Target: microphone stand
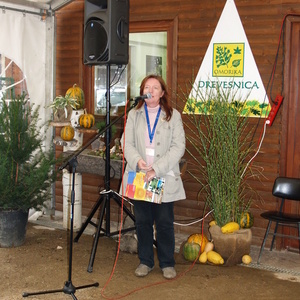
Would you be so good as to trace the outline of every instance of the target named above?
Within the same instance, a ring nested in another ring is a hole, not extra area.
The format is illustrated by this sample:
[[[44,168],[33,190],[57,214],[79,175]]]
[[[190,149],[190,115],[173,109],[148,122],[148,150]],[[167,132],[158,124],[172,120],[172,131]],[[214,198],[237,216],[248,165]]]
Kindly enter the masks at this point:
[[[121,116],[110,123],[110,114],[109,110],[110,100],[110,89],[109,85],[110,81],[110,66],[107,64],[107,112],[106,127],[72,155],[59,167],[59,170],[64,170],[68,165],[70,173],[72,172],[71,206],[70,223],[69,253],[69,262],[68,279],[65,283],[63,288],[59,289],[35,292],[31,293],[25,292],[21,296],[26,297],[36,295],[57,293],[60,292],[71,295],[74,300],[77,300],[75,293],[77,289],[82,289],[92,287],[98,287],[100,283],[96,282],[92,284],[75,287],[72,282],[72,265],[73,243],[73,232],[74,222],[73,218],[74,214],[75,192],[75,178],[76,168],[78,164],[77,158],[81,153],[104,133],[106,133],[106,166],[105,179],[107,191],[110,189],[109,183],[110,173],[110,151],[109,147],[110,141],[110,128],[117,122],[125,116],[125,112]],[[106,200],[106,204],[102,206],[100,219],[95,239],[89,266],[88,271],[91,272],[100,232],[105,208],[109,213],[109,194],[116,200],[118,200],[114,194],[111,195],[112,191],[105,195]],[[93,215],[90,215],[85,223],[82,227],[74,241],[77,242],[79,238],[90,221]],[[129,99],[135,101],[131,107],[126,112],[128,112],[136,106],[139,100],[144,97],[137,97],[134,99]],[[100,199],[91,212],[94,214],[102,202],[102,195]],[[127,207],[123,207],[132,220],[135,221],[135,218]],[[135,229],[135,226],[130,228],[124,229],[124,232]],[[105,222],[109,231],[109,222]],[[109,237],[110,234],[107,230],[106,233]]]

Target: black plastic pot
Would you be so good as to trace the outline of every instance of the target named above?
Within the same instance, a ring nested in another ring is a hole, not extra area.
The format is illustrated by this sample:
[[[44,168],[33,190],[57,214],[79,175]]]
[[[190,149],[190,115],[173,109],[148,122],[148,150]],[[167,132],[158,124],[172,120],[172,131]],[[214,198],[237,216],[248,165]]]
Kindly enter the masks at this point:
[[[4,248],[21,246],[25,241],[26,232],[28,220],[28,211],[25,212],[21,210],[12,210],[4,211],[0,210],[0,247]]]

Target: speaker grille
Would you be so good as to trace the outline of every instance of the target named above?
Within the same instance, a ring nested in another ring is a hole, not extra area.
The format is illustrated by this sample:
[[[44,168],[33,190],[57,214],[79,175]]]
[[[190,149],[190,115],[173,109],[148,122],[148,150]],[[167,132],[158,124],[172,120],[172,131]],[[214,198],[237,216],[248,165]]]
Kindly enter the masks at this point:
[[[91,19],[86,24],[84,38],[84,58],[85,62],[89,63],[93,63],[98,61],[102,61],[103,59],[107,59],[108,41],[108,35],[103,25],[103,21],[100,19]]]

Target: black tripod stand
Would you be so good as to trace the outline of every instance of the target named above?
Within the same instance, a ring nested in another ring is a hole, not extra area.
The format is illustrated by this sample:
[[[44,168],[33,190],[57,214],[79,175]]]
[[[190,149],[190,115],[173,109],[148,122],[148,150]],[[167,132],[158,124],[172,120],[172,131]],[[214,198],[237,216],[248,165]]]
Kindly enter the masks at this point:
[[[68,158],[66,162],[58,168],[62,170],[69,166],[69,170],[72,174],[71,206],[70,225],[69,252],[69,264],[68,279],[65,283],[63,288],[59,289],[35,292],[32,293],[24,292],[22,296],[25,297],[36,295],[49,294],[61,292],[71,295],[73,299],[77,299],[75,295],[76,290],[92,287],[99,287],[99,282],[87,285],[75,287],[72,282],[72,265],[73,243],[73,223],[75,196],[75,178],[76,168],[78,164],[77,158],[81,153],[104,133],[106,137],[106,163],[105,167],[106,189],[108,192],[104,195],[100,196],[100,198],[93,209],[92,212],[78,234],[75,241],[77,241],[101,204],[104,199],[104,203],[102,206],[98,228],[94,242],[94,244],[89,266],[89,272],[91,272],[95,254],[102,224],[104,213],[106,211],[107,218],[106,219],[106,229],[105,234],[109,236],[115,233],[110,233],[110,221],[109,217],[110,211],[110,206],[109,199],[112,198],[120,205],[122,203],[118,195],[114,192],[110,191],[110,152],[109,148],[110,140],[110,130],[111,126],[124,117],[125,113],[110,124],[110,66],[107,64],[107,97],[106,110],[107,108],[106,117],[106,127],[88,142],[85,146],[81,147],[78,151]],[[124,206],[124,209],[134,222],[134,217],[128,208]],[[128,111],[135,107],[139,99],[137,97],[132,107],[130,107]],[[135,227],[124,229],[126,231],[133,230]]]
[[[124,117],[125,113],[110,123],[110,68],[111,67],[107,66],[107,80],[106,84],[107,88],[106,111],[106,127],[103,131],[105,132],[106,142],[106,147],[105,154],[106,158],[105,165],[105,191],[101,193],[101,194],[85,222],[82,226],[74,240],[74,242],[77,242],[89,223],[97,228],[94,239],[89,263],[87,271],[91,273],[93,269],[93,265],[97,248],[99,237],[104,235],[107,236],[111,236],[115,235],[119,233],[119,231],[111,232],[110,229],[110,199],[113,199],[119,206],[123,208],[127,215],[135,222],[135,218],[131,211],[127,207],[122,205],[122,200],[120,196],[115,192],[110,189],[110,149],[108,146],[110,143],[110,128],[117,122]],[[98,225],[91,221],[91,220],[101,205],[99,217],[99,221]],[[135,101],[131,107],[126,111],[128,112],[137,105],[138,101],[141,97],[136,97]],[[130,231],[135,229],[135,226],[121,230],[122,233]],[[105,228],[102,227],[104,216],[106,214]],[[101,235],[101,231],[103,232]]]

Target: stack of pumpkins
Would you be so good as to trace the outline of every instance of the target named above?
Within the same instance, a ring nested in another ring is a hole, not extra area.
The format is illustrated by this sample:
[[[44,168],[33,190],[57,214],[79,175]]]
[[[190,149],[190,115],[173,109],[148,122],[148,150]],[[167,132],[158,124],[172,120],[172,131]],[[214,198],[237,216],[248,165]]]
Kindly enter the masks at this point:
[[[204,264],[208,262],[215,265],[224,265],[224,260],[222,256],[214,250],[214,246],[213,241],[209,241],[205,234],[196,233],[189,236],[183,247],[183,255],[186,260],[192,262],[199,262]],[[239,224],[235,222],[230,222],[223,226],[221,230],[223,234],[228,234],[233,233],[242,228],[248,228],[252,227],[253,223],[253,217],[249,212],[243,215]],[[242,260],[243,264],[250,264],[252,260],[248,252],[247,254],[243,255]],[[214,220],[209,223],[209,227],[216,225],[216,223]]]
[[[77,101],[76,109],[79,110],[79,109],[83,109],[84,103],[84,93],[82,89],[75,84],[72,87],[67,90],[65,97],[68,97],[75,98]],[[80,115],[79,119],[78,120],[79,125],[84,128],[91,128],[95,123],[95,119],[94,115],[90,114],[87,113],[85,108],[84,110],[84,114]],[[75,130],[74,129],[71,125],[67,125],[62,128],[60,134],[61,138],[66,141],[70,141],[73,140],[75,134]]]

